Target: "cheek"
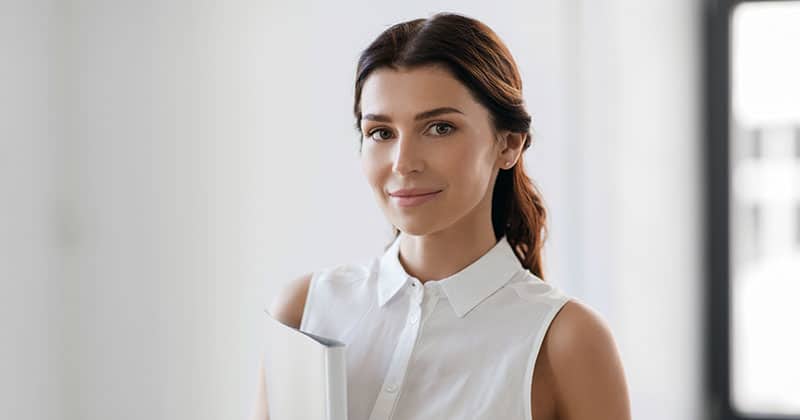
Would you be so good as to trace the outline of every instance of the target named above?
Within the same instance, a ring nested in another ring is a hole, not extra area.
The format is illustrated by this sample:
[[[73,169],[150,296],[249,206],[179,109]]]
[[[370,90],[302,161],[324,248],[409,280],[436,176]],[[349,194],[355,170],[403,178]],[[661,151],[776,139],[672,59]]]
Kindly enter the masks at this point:
[[[480,153],[478,147],[453,148],[445,159],[441,162],[443,171],[446,175],[450,183],[455,189],[455,194],[463,199],[471,200],[477,197],[481,197],[484,192],[484,187],[491,175],[490,166],[484,155]]]
[[[475,172],[482,172],[485,165],[484,160],[477,147],[471,146],[463,146],[459,145],[459,147],[452,147],[447,150],[440,162],[442,168],[446,168],[447,173],[454,175],[458,179],[474,179],[478,174]]]
[[[384,187],[385,181],[384,183],[383,174],[384,170],[380,159],[366,147],[362,152],[361,161],[361,166],[363,175],[368,183],[378,194]]]

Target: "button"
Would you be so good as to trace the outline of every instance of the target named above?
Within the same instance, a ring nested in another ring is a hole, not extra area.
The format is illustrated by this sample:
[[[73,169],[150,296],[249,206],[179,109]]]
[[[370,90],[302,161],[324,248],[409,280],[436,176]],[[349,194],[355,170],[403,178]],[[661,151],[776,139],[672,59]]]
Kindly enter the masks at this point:
[[[418,319],[418,315],[415,313],[413,313],[410,317],[410,321],[409,321],[411,325],[413,325],[417,323]]]
[[[394,384],[389,384],[386,388],[386,390],[387,392],[392,393],[396,391],[397,389],[397,385],[393,383]]]

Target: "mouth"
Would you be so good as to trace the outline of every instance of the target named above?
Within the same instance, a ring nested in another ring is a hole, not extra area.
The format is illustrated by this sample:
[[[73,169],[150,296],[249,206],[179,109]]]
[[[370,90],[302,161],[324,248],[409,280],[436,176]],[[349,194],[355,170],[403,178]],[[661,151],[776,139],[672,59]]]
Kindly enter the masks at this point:
[[[419,205],[425,203],[434,199],[438,197],[443,190],[441,190],[428,193],[411,195],[394,195],[390,194],[392,201],[398,205],[402,207],[411,207]]]

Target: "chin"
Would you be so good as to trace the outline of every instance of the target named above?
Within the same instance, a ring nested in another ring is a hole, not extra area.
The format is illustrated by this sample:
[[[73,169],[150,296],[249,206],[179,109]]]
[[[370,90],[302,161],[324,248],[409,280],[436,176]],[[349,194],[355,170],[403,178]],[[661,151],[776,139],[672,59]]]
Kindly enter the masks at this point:
[[[413,236],[423,236],[429,233],[430,231],[426,229],[416,229],[412,226],[413,227],[409,227],[401,225],[395,225],[398,229],[406,235]]]
[[[393,225],[405,234],[413,236],[423,236],[442,230],[441,223],[436,223],[432,221],[414,220],[408,220],[413,218],[405,218],[404,220],[396,221]]]

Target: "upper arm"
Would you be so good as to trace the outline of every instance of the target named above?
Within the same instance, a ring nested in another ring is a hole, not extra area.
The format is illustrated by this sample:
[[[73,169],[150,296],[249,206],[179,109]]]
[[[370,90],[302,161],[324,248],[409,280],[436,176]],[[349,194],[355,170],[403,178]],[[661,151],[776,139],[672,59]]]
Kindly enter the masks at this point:
[[[276,319],[295,328],[299,328],[304,310],[312,273],[307,273],[291,281],[282,287],[272,301],[268,310],[271,315]],[[264,364],[263,358],[260,358],[258,370],[258,376],[255,402],[251,416],[251,420],[269,420],[268,411],[268,404],[266,392],[266,386]]]
[[[576,300],[571,300],[565,304],[550,325],[546,344],[551,366],[557,418],[561,420],[627,420],[631,418],[629,397],[624,371],[611,330],[599,314],[589,307]]]
[[[311,279],[313,273],[307,273],[289,282],[281,288],[270,304],[269,311],[272,316],[282,322],[295,328],[299,328],[301,323]]]

